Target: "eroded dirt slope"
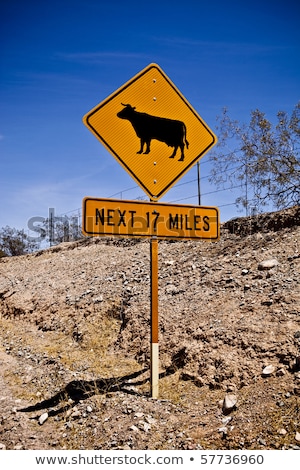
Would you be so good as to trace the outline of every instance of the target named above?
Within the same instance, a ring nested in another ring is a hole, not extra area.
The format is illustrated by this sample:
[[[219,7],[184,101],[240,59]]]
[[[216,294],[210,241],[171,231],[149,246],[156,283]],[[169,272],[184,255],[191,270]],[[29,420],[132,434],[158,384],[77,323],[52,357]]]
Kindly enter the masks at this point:
[[[300,210],[295,208],[250,219],[238,219],[224,224],[220,241],[216,243],[183,241],[159,243],[160,398],[156,401],[149,397],[150,290],[149,241],[95,239],[63,244],[31,255],[0,259],[0,288],[1,338],[0,447],[7,448],[45,449],[76,448],[180,449],[185,448],[291,448],[300,446],[299,408],[300,404],[300,304],[299,274],[300,256]],[[224,397],[234,406],[224,410]]]

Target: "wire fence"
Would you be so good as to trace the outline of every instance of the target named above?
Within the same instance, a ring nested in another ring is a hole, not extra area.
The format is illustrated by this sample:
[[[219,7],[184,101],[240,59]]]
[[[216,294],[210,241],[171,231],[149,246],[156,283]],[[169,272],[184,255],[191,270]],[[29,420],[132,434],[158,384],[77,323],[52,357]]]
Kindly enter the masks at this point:
[[[211,175],[206,166],[210,162],[209,160],[201,161],[201,177],[200,174],[200,167],[197,168],[197,176],[187,180],[177,183],[168,194],[170,199],[168,203],[179,203],[197,205],[218,207],[221,214],[221,221],[225,221],[234,218],[249,215],[257,215],[258,211],[256,205],[256,201],[250,198],[247,192],[247,181],[234,185],[229,182],[227,185],[221,188],[216,187],[212,190],[212,184],[210,180]],[[46,235],[43,242],[52,245],[62,241],[70,241],[82,238],[82,207],[62,213],[56,214],[54,209],[49,209],[49,213],[46,224]],[[141,189],[137,184],[118,191],[105,197],[107,199],[148,200],[147,196],[141,192]],[[227,173],[230,174],[240,168],[240,166],[235,165],[227,169]],[[247,202],[247,206],[239,205],[236,202],[238,198],[244,198]],[[226,182],[226,172],[221,174]],[[29,236],[33,235],[28,232]]]
[[[51,217],[51,211],[48,220],[47,238],[45,236],[44,245],[45,243],[51,246],[64,241],[74,241],[83,237],[81,230],[82,224],[82,208],[78,208],[61,214],[53,214]],[[219,198],[220,204],[215,205],[220,209],[220,213],[223,208],[231,207],[231,215],[234,217],[240,217],[246,214],[239,212],[235,201],[222,203],[222,193],[230,192],[234,189],[240,190],[244,189],[241,184],[236,186],[204,192],[201,196],[202,199],[207,196],[214,195],[220,196]],[[186,203],[191,200],[196,200],[199,198],[199,194],[194,192],[195,184],[197,180],[193,179],[181,184],[191,189],[190,195],[186,190],[186,196],[170,201],[170,204],[175,203]],[[139,190],[139,186],[132,186],[134,187],[125,188],[117,193],[112,194],[106,199],[114,198],[123,199],[126,193]],[[146,200],[147,196],[138,196],[131,200]]]

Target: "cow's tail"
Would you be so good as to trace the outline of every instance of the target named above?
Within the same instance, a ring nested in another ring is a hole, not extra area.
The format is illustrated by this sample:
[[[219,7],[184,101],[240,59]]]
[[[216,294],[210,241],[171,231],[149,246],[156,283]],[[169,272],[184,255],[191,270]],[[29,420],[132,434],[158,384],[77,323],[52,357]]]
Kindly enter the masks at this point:
[[[187,133],[186,126],[183,122],[184,137],[183,135],[185,143],[187,150],[189,146],[189,142],[187,140],[186,135]]]

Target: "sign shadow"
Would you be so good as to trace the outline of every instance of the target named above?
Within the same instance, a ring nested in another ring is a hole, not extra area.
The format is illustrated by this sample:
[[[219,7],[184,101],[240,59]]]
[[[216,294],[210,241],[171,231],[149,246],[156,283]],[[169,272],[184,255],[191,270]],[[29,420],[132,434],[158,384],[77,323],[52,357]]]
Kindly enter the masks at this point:
[[[142,396],[146,395],[134,390],[134,387],[144,385],[150,381],[150,376],[138,381],[131,381],[149,371],[148,366],[136,372],[120,377],[102,378],[90,381],[82,380],[74,380],[70,382],[60,391],[50,398],[24,408],[18,409],[17,412],[33,412],[47,409],[48,416],[56,416],[72,408],[81,401],[89,398],[95,395],[118,392],[122,392],[133,395]],[[178,359],[175,355],[172,359],[172,363],[165,371],[159,374],[160,379],[175,373],[183,365],[178,363]],[[38,419],[38,417],[33,417],[30,419]]]

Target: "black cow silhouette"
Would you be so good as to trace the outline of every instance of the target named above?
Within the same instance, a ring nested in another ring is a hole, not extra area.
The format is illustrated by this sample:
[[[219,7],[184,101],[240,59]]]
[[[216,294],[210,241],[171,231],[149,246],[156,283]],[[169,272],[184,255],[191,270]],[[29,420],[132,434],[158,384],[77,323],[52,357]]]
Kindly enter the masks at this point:
[[[186,138],[186,126],[182,121],[159,117],[135,111],[136,108],[131,106],[130,104],[125,104],[121,103],[124,108],[117,115],[119,118],[128,120],[132,125],[137,135],[140,139],[140,150],[136,153],[141,154],[146,154],[150,153],[150,148],[151,140],[154,139],[165,143],[170,147],[174,147],[174,150],[172,154],[169,158],[174,158],[176,155],[178,147],[181,149],[181,158],[177,161],[184,161],[184,145],[188,149],[189,144]],[[143,153],[144,148],[144,144],[146,144],[146,149]]]

